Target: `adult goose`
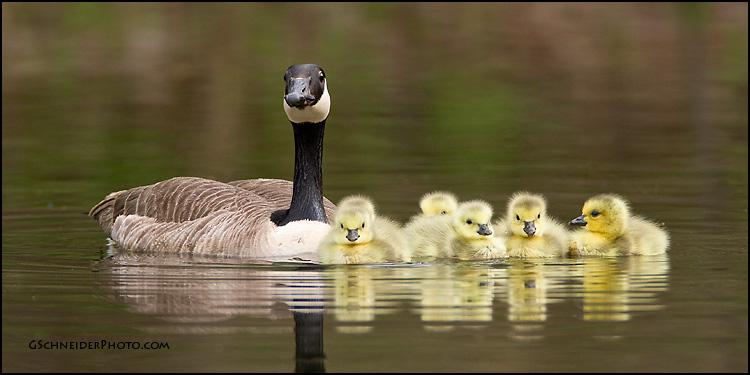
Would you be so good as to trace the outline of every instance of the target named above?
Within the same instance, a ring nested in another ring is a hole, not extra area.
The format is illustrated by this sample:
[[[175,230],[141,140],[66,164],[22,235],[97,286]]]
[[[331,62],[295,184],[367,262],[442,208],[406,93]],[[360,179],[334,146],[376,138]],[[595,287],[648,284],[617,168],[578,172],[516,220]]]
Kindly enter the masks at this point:
[[[286,84],[283,107],[293,127],[295,143],[295,162],[293,182],[275,179],[238,180],[226,183],[195,177],[177,177],[150,185],[137,187],[112,193],[91,209],[89,215],[96,219],[106,234],[123,250],[214,255],[232,257],[266,257],[287,256],[307,252],[314,252],[329,228],[327,223],[335,211],[335,205],[322,195],[322,147],[325,124],[330,108],[330,100],[325,73],[319,66],[313,64],[291,65],[283,76]]]

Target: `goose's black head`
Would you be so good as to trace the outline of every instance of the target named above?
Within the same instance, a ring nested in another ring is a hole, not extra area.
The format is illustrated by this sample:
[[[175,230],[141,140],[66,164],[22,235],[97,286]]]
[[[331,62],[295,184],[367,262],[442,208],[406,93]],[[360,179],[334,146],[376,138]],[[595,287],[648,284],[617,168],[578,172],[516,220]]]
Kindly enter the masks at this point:
[[[293,123],[320,123],[326,120],[328,116],[330,108],[330,97],[327,88],[327,83],[324,71],[318,66],[314,64],[300,64],[290,66],[283,77],[286,82],[284,100],[284,109],[289,119]]]

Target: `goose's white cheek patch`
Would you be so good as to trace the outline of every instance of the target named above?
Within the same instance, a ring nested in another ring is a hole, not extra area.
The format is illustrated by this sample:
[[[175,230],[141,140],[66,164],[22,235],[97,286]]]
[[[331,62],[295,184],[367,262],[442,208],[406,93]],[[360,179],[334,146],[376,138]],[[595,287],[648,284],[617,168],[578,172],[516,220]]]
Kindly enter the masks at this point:
[[[283,98],[282,98],[284,109],[290,121],[296,123],[303,123],[308,122],[313,123],[317,123],[321,122],[327,118],[329,114],[331,101],[327,88],[327,83],[323,94],[315,105],[301,109],[289,106]]]

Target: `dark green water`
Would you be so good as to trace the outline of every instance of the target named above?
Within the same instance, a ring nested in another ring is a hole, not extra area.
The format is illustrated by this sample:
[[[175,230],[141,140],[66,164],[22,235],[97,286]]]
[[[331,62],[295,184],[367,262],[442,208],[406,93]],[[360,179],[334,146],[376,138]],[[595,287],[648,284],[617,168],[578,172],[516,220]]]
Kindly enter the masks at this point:
[[[667,371],[747,372],[748,190],[747,4],[468,4],[180,4],[3,4],[2,157],[3,371],[183,371],[288,372],[319,365],[331,372]],[[332,102],[324,148],[324,193],[335,202],[349,194],[371,195],[381,213],[403,222],[416,212],[421,194],[447,188],[464,200],[485,198],[500,215],[510,194],[521,189],[545,194],[552,215],[565,221],[579,215],[584,199],[599,192],[615,192],[628,198],[636,212],[665,224],[673,240],[665,257],[570,259],[473,263],[331,267],[192,258],[124,255],[107,258],[106,236],[85,213],[110,192],[182,175],[229,180],[261,177],[292,178],[293,136],[281,106],[283,72],[289,64],[309,62],[320,64],[328,76]],[[324,361],[301,361],[299,351],[320,352],[312,343],[322,337]],[[167,342],[170,348],[143,350],[115,346]],[[104,340],[116,347],[101,349],[79,347]],[[72,340],[78,349],[58,348]]]

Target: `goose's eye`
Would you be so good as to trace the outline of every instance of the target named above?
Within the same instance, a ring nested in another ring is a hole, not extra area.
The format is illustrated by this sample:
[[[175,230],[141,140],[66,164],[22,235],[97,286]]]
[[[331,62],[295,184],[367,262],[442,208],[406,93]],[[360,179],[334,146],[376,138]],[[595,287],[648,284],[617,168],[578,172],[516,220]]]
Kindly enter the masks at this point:
[[[325,77],[323,72],[321,71],[319,74],[319,79],[321,83],[324,81]]]
[[[520,220],[520,219],[519,215],[516,215],[516,218],[519,222]]]
[[[466,224],[472,225],[470,224],[473,224],[472,220],[468,220],[467,219]]]
[[[595,210],[591,212],[590,216],[595,217],[596,217],[601,213]]]

